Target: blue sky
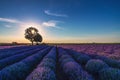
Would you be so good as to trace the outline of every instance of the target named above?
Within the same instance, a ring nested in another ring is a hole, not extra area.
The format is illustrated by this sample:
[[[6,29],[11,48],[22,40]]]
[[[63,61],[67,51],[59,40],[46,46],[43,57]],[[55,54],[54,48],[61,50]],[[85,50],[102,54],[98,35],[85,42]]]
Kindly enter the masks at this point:
[[[86,42],[120,42],[120,4],[119,6],[120,2],[119,0],[0,0],[0,42],[10,42],[14,41],[21,42],[29,42],[29,41],[24,39],[24,30],[28,27],[32,26],[38,28],[40,32],[44,39],[44,42]]]

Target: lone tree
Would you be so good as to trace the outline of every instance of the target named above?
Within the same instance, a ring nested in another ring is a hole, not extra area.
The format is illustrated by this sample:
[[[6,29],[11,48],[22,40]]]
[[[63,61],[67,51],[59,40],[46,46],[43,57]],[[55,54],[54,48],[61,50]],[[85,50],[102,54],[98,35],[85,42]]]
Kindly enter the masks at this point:
[[[30,27],[26,29],[25,32],[25,38],[31,41],[33,46],[33,42],[37,40],[34,40],[35,37],[37,37],[35,36],[39,34],[37,29],[33,27]]]
[[[38,46],[38,42],[42,42],[42,36],[38,33],[34,36],[34,40]]]

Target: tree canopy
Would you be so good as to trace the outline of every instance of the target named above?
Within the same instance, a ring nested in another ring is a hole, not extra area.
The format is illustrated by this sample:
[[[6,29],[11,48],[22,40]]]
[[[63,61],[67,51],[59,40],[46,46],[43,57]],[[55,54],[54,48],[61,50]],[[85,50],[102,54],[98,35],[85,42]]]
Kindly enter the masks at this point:
[[[38,45],[38,42],[42,42],[42,36],[39,34],[37,29],[33,27],[30,27],[26,29],[25,32],[25,38],[31,41],[33,46],[33,42],[36,42]]]
[[[34,36],[34,40],[38,45],[38,42],[42,42],[42,36],[38,33]]]

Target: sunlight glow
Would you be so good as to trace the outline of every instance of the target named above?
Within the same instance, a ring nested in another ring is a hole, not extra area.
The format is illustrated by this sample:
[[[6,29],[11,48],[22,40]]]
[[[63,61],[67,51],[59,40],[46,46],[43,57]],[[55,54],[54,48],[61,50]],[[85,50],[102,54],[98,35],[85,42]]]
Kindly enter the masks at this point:
[[[32,22],[27,22],[24,24],[20,25],[20,27],[19,31],[22,36],[23,36],[25,32],[25,28],[26,29],[30,27],[36,27],[34,28],[38,29],[39,32],[42,36],[43,38],[45,35],[45,31],[43,27],[39,24]],[[34,33],[34,31],[31,32]]]
[[[35,34],[35,31],[34,30],[30,31],[33,33],[31,34]]]
[[[29,44],[29,40],[26,40],[25,38],[25,34],[24,36],[25,32],[25,28],[26,29],[30,27],[33,27],[37,29],[38,29],[38,31],[43,38],[43,41],[45,39],[46,35],[46,33],[44,32],[46,32],[43,26],[40,26],[42,25],[34,22],[25,22],[21,24],[18,24],[19,30],[18,28],[15,32],[18,34],[13,34],[15,35],[11,36],[12,38],[13,39],[5,42],[10,42],[14,41],[18,42],[28,42]],[[5,40],[0,40],[0,42],[3,41]],[[34,31],[31,32],[34,33]],[[5,39],[4,37],[3,39]],[[10,38],[9,37],[9,39],[10,39]],[[8,40],[8,39],[7,38],[7,40]],[[20,40],[21,40],[22,41],[20,41]]]

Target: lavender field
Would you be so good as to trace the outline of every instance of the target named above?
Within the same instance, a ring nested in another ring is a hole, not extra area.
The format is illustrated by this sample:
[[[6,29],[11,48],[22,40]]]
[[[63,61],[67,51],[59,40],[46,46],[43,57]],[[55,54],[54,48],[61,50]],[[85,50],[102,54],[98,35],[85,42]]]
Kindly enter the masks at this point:
[[[120,80],[120,0],[0,0],[0,80]]]
[[[108,57],[109,55],[114,57],[115,55],[119,57],[120,55],[120,46],[119,44],[101,45],[96,45],[90,44],[92,45],[85,44],[87,45],[64,45],[50,46],[46,45],[36,46],[23,46],[7,48],[5,46],[4,49],[0,49],[0,80],[120,80],[120,60],[115,58],[113,60],[112,57]]]
[[[108,57],[113,59],[120,60],[120,44],[86,44],[72,45],[67,45],[63,44],[65,45],[59,45],[57,46],[62,47],[67,49],[71,49],[77,51],[81,53],[92,54],[94,54],[97,55],[95,54]]]

